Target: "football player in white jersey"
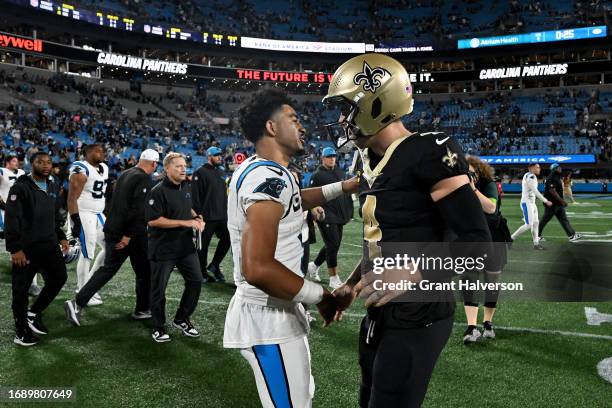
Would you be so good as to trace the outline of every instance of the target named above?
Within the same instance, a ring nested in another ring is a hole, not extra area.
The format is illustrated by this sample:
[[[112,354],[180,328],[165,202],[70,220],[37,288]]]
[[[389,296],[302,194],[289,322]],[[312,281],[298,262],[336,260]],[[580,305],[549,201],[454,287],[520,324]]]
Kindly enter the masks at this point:
[[[531,230],[534,249],[543,249],[539,241],[538,229],[539,225],[538,211],[536,203],[536,198],[540,199],[546,205],[550,207],[553,204],[541,194],[538,189],[538,177],[541,169],[538,163],[531,163],[528,167],[528,172],[523,176],[522,183],[522,195],[520,204],[524,220],[524,224],[515,231],[511,237],[514,240],[527,230]]]
[[[93,274],[103,263],[105,252],[103,227],[106,218],[103,213],[105,206],[105,195],[109,172],[108,167],[103,161],[105,157],[105,150],[101,144],[89,144],[83,150],[84,160],[75,162],[70,166],[68,201],[68,211],[70,216],[72,236],[80,241],[81,251],[77,265],[77,291],[82,288]],[[89,301],[88,306],[94,306],[103,303],[97,292]],[[90,268],[91,261],[94,257],[96,246],[101,248]]]
[[[304,152],[304,130],[287,94],[275,89],[265,89],[255,94],[249,103],[241,109],[241,123],[245,137],[256,145],[256,155],[243,162],[233,175],[228,195],[228,228],[230,233],[234,267],[234,278],[237,289],[228,307],[224,332],[224,348],[239,349],[253,370],[262,407],[310,407],[314,391],[307,337],[309,326],[302,303],[316,304],[326,324],[331,322],[337,309],[337,299],[319,284],[305,280],[301,271],[302,245],[300,237],[303,212],[342,194],[357,191],[356,179],[301,191],[287,167],[291,157]]]
[[[18,178],[25,173],[22,169],[19,169],[19,162],[17,156],[8,156],[6,160],[5,168],[0,168],[0,229],[4,231],[4,219],[5,207],[8,196],[8,192]]]

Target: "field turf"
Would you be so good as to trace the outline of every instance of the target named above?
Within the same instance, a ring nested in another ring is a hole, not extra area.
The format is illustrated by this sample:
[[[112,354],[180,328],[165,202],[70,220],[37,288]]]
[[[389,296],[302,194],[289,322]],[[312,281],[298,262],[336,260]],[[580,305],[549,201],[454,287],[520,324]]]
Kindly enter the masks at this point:
[[[222,349],[222,337],[226,306],[234,290],[230,284],[208,284],[204,286],[199,306],[192,319],[203,335],[197,339],[187,338],[172,329],[173,340],[165,345],[152,342],[148,323],[129,321],[133,305],[133,273],[128,261],[119,274],[101,291],[104,305],[86,309],[82,327],[75,328],[64,319],[63,301],[73,296],[76,280],[74,264],[70,265],[68,283],[43,317],[51,332],[37,347],[21,348],[13,345],[9,259],[5,252],[0,257],[0,387],[74,387],[77,402],[63,405],[85,407],[166,407],[170,406],[227,407],[258,407],[259,402],[251,370],[238,352]],[[597,374],[597,363],[612,356],[612,322],[590,327],[585,317],[585,306],[594,307],[600,312],[612,314],[612,302],[565,303],[503,301],[503,294],[494,320],[498,339],[466,347],[461,342],[464,325],[462,306],[458,305],[453,333],[436,366],[425,402],[424,407],[612,407],[612,385]],[[323,330],[318,319],[310,335],[313,371],[316,384],[314,407],[356,407],[360,376],[357,360],[357,331],[364,308],[358,301],[341,322]],[[587,240],[612,241],[612,200],[601,198],[578,198],[580,205],[569,206],[570,220],[577,230],[588,232]],[[360,219],[348,224],[339,257],[340,276],[345,277],[359,259],[361,232]],[[528,232],[518,240],[517,247],[510,252],[510,266],[537,268],[540,254],[529,248],[530,236]],[[517,197],[506,197],[503,210],[512,231],[522,223]],[[182,287],[182,278],[176,272],[171,279],[167,292],[169,319],[177,306]],[[558,221],[552,220],[545,232],[548,245],[567,241]],[[222,266],[227,278],[231,278],[231,258],[228,254]],[[320,241],[311,250],[312,258],[320,246]],[[20,406],[40,406],[23,402]]]

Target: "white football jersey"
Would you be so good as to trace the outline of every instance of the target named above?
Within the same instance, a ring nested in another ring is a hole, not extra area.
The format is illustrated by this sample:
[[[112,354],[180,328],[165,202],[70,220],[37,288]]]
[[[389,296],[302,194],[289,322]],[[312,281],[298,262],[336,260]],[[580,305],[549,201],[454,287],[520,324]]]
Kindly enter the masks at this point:
[[[303,212],[299,187],[288,169],[274,162],[254,156],[242,163],[234,173],[229,187],[228,204],[228,225],[231,241],[234,270],[234,279],[237,289],[228,309],[224,333],[224,346],[232,348],[249,347],[256,344],[283,343],[308,334],[308,325],[303,307],[290,301],[274,298],[246,281],[241,270],[241,240],[246,220],[246,212],[249,206],[259,201],[274,201],[283,205],[284,213],[279,224],[275,258],[294,273],[302,277],[301,262],[303,254],[301,235],[303,220]]]
[[[14,171],[10,170],[6,168],[0,168],[0,176],[1,180],[0,187],[0,196],[5,203],[8,197],[9,190],[14,184],[17,179],[21,176],[25,174],[25,173],[22,169],[18,169]]]
[[[105,206],[105,195],[109,172],[108,167],[105,163],[101,163],[97,168],[85,160],[74,162],[70,167],[70,177],[75,174],[84,174],[88,177],[85,185],[77,201],[79,212],[86,211],[96,213],[103,213]]]
[[[522,183],[522,193],[521,202],[530,203],[535,203],[536,197],[545,203],[548,200],[538,191],[538,183],[537,176],[530,172],[528,172],[523,176]]]

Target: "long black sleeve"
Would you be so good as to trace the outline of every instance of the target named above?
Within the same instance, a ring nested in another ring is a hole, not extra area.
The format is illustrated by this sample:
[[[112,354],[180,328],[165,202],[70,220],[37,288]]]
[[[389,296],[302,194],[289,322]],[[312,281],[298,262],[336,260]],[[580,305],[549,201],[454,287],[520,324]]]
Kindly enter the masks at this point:
[[[22,237],[23,231],[23,219],[24,215],[23,206],[23,202],[26,200],[27,190],[18,185],[14,185],[9,192],[9,198],[6,204],[5,219],[5,232],[6,248],[8,252],[13,253],[23,250],[24,244]]]

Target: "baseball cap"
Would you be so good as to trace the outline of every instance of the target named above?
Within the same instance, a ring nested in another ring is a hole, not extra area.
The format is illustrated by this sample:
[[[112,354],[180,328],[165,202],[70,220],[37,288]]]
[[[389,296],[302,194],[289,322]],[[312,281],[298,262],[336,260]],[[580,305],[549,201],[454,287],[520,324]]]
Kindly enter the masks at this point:
[[[207,155],[210,156],[222,155],[222,151],[219,147],[213,146],[207,149]]]
[[[550,167],[550,169],[551,171],[561,166],[557,163],[553,163]]]
[[[336,152],[334,148],[330,147],[325,147],[322,151],[322,157],[329,157],[336,156]]]
[[[140,160],[145,160],[157,162],[159,161],[159,153],[156,151],[152,149],[147,149],[142,152],[140,156]]]

